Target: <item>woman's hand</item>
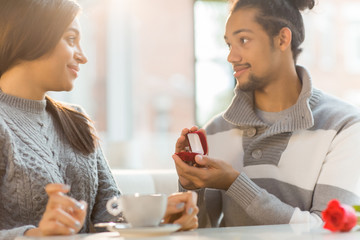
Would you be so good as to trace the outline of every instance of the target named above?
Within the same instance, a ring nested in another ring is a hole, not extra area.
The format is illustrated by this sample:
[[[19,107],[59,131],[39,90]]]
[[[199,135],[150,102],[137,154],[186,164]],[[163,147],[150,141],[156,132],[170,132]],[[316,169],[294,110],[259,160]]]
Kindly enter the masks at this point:
[[[197,214],[199,210],[197,206],[197,195],[195,192],[187,191],[189,192],[175,193],[168,197],[168,201],[167,208],[164,219],[163,218],[163,223],[172,223],[181,225],[181,230],[187,230],[194,229],[198,227],[198,221]]]
[[[59,235],[69,235],[74,234],[79,232],[83,225],[86,215],[87,207],[87,203],[83,201],[78,201],[66,195],[66,193],[70,190],[69,186],[62,184],[48,184],[45,188],[49,198],[45,211],[39,223],[39,228],[31,229],[25,232],[24,236],[36,236]]]

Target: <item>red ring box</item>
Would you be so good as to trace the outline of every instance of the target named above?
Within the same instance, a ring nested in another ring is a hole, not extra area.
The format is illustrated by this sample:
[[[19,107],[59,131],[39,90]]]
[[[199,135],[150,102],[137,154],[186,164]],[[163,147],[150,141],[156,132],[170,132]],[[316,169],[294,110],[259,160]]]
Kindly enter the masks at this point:
[[[190,147],[190,151],[186,152],[182,152],[176,153],[182,160],[188,164],[193,166],[196,165],[195,158],[195,156],[200,154],[202,155],[206,155],[208,151],[208,149],[206,137],[204,133],[200,131],[194,131],[196,132],[191,132],[186,135],[186,137],[189,143]]]

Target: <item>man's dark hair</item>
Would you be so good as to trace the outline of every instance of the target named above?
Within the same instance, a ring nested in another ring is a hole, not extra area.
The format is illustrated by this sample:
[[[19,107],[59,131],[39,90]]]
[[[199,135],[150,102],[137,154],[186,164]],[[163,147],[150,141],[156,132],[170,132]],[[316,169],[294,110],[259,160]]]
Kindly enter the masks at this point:
[[[300,11],[307,9],[312,9],[315,4],[315,0],[238,0],[234,2],[230,12],[232,13],[240,9],[249,8],[254,8],[259,10],[255,20],[262,26],[267,33],[271,39],[279,34],[280,30],[285,27],[287,27],[291,30],[292,34],[292,38],[291,47],[293,55],[294,62],[296,63],[297,58],[302,50],[300,47],[305,38],[305,33],[303,21]]]

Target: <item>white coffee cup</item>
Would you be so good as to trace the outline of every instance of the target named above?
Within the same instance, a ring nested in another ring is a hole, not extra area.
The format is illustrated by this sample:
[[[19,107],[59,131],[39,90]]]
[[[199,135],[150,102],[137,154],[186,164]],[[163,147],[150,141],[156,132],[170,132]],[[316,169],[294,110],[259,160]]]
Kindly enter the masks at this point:
[[[158,226],[165,214],[167,206],[167,196],[164,194],[134,194],[132,195],[123,195],[118,197],[114,197],[108,201],[106,207],[108,212],[113,215],[116,216],[122,212],[125,218],[129,224],[133,227],[149,227]]]

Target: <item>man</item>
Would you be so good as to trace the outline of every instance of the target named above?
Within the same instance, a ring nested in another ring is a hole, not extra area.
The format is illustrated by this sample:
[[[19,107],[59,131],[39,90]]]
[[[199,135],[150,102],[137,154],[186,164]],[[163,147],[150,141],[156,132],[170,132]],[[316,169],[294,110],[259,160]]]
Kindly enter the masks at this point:
[[[296,65],[296,59],[301,50],[298,48],[304,39],[304,28],[300,11],[314,6],[314,0],[239,0],[234,3],[226,25],[225,40],[229,47],[228,61],[232,64],[237,84],[233,101],[225,112],[211,120],[205,128],[209,147],[209,156],[198,155],[195,159],[199,167],[190,166],[181,161],[178,155],[173,155],[179,177],[180,190],[196,190],[199,195],[199,227],[206,227],[296,223],[307,222],[321,222],[321,212],[326,208],[328,201],[335,198],[344,204],[360,204],[360,153],[357,149],[360,145],[360,113],[358,109],[312,87],[309,73],[302,67]],[[188,145],[185,135],[198,129],[194,127],[183,130],[176,144],[176,153],[184,151]]]

